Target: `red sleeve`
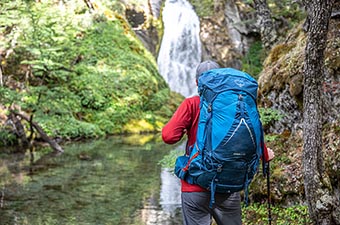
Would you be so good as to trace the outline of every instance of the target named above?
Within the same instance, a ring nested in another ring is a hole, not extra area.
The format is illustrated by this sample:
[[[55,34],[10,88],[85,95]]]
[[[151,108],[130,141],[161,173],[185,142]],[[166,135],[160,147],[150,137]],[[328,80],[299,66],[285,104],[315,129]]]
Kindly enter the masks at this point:
[[[186,98],[181,104],[176,111],[168,123],[163,127],[162,132],[162,138],[165,143],[169,144],[173,144],[181,140],[187,129],[190,128],[192,119],[191,117],[192,113],[191,113],[189,101]]]
[[[163,127],[162,132],[162,138],[165,143],[169,144],[173,144],[181,140],[184,134],[188,135],[187,147],[193,145],[196,140],[196,133],[198,124],[199,112],[199,104],[200,100],[199,96],[189,98],[185,99],[182,103],[178,108],[168,123]],[[207,191],[207,190],[197,185],[193,185],[188,183],[181,179],[181,188],[182,192],[203,192]]]

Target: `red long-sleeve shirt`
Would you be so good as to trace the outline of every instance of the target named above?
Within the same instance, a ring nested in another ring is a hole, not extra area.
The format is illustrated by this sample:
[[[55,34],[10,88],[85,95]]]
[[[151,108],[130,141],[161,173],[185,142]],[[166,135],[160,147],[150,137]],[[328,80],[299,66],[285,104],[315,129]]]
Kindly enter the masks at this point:
[[[165,143],[170,144],[174,144],[181,140],[185,133],[188,138],[187,149],[189,146],[193,146],[196,141],[196,132],[198,127],[200,99],[198,95],[193,97],[187,98],[183,101],[174,114],[168,123],[163,127],[162,132],[162,138]],[[207,190],[197,185],[192,185],[181,179],[182,186],[181,187],[182,192],[203,192]],[[265,145],[263,146],[265,146],[264,157],[267,162],[268,156],[267,149]]]
[[[200,99],[198,95],[193,97],[187,98],[183,101],[174,114],[168,123],[163,127],[162,132],[162,137],[164,142],[168,144],[172,144],[176,143],[181,140],[185,133],[187,134],[188,140],[187,146],[193,146],[196,140],[196,133],[198,125],[199,115],[199,111]],[[181,179],[181,188],[182,192],[202,192],[207,190],[197,185],[192,185]]]

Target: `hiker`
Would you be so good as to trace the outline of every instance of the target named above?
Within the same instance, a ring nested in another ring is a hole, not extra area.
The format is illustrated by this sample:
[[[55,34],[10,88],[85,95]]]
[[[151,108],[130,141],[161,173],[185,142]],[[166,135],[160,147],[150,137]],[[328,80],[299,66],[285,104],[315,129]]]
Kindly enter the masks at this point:
[[[181,179],[181,186],[182,196],[181,194],[182,205],[183,221],[184,225],[210,225],[213,217],[218,225],[241,225],[241,199],[239,191],[231,194],[227,194],[215,193],[215,201],[213,207],[209,207],[211,197],[211,193],[207,189],[195,184],[190,184],[184,180]],[[162,128],[162,137],[164,142],[168,144],[174,144],[180,141],[185,134],[187,135],[186,154],[189,155],[190,148],[196,143],[196,133],[198,126],[200,106],[200,96],[193,96],[185,99],[180,105],[168,123]],[[199,77],[202,73],[212,69],[221,68],[216,62],[209,60],[199,64],[196,71],[196,85]],[[269,148],[265,148],[266,161],[274,158],[274,153]]]

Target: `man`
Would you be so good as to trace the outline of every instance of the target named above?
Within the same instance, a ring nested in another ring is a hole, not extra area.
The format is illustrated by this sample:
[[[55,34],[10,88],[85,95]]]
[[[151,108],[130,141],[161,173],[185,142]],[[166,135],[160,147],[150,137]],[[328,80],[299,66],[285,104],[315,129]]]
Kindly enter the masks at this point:
[[[238,192],[230,194],[215,194],[215,203],[212,209],[209,207],[210,197],[210,192],[200,186],[190,184],[181,179],[182,203],[183,221],[185,225],[210,225],[213,217],[218,225],[241,225],[241,202],[240,193]],[[186,149],[186,153],[189,154],[189,148],[195,144],[199,118],[199,110],[200,100],[199,96],[193,96],[195,97],[186,98],[178,108],[171,119],[164,127],[162,131],[162,137],[164,142],[168,144],[174,144],[181,140],[185,133],[188,137]],[[204,72],[213,69],[221,68],[216,62],[209,60],[203,62],[198,65],[196,73],[196,85],[200,75]],[[268,151],[266,155],[273,153]]]

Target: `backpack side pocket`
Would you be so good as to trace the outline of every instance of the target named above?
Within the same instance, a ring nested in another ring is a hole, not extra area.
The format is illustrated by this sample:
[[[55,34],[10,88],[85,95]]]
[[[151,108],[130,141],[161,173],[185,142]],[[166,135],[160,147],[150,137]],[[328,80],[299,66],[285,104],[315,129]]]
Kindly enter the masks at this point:
[[[177,177],[185,181],[188,170],[184,169],[187,165],[189,160],[189,156],[185,155],[177,157],[176,161],[175,166],[174,172]]]

